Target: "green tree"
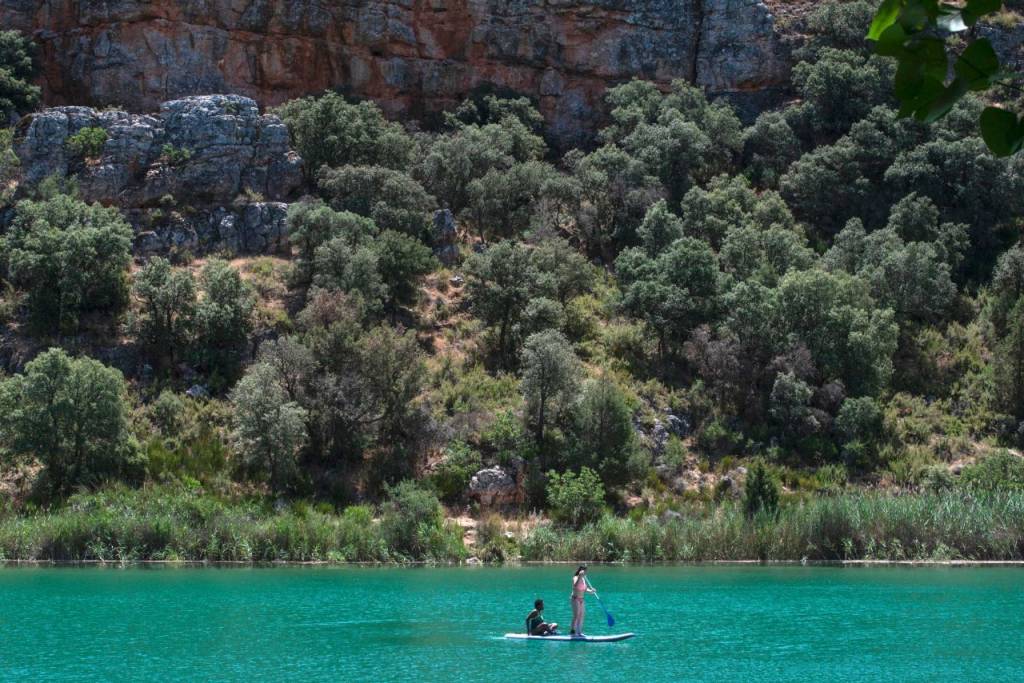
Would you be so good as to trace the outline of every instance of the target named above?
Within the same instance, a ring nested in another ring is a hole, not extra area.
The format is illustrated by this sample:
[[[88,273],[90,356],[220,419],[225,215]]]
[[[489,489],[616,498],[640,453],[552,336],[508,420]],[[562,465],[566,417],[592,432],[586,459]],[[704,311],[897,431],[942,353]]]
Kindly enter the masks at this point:
[[[996,344],[994,365],[997,393],[1002,408],[1019,419],[1024,419],[1024,297],[1021,297],[1008,314],[1005,334]]]
[[[380,530],[389,547],[401,556],[416,559],[428,558],[439,548],[452,543],[446,534],[443,510],[435,494],[421,487],[414,480],[405,480],[388,489],[387,501],[381,506],[381,517]],[[462,553],[461,536],[454,543],[457,547],[456,555]]]
[[[201,364],[220,381],[227,382],[234,378],[240,366],[252,327],[252,317],[255,304],[255,298],[251,288],[230,264],[222,260],[210,259],[200,272],[200,282],[203,293],[196,308],[196,351]]]
[[[964,468],[961,474],[961,484],[968,489],[978,491],[1024,491],[1024,458],[1006,450],[998,450],[993,453],[982,458],[977,462]]]
[[[14,30],[0,31],[0,121],[15,113],[26,113],[34,108],[40,100],[41,89],[31,83],[38,70],[35,55],[35,47],[30,38]]]
[[[450,503],[455,503],[461,500],[466,493],[472,476],[484,466],[480,453],[462,441],[458,441],[450,444],[445,450],[443,458],[436,466],[430,478],[431,483],[438,491],[442,499]]]
[[[332,290],[337,290],[353,296],[364,310],[371,313],[378,313],[388,293],[387,287],[382,278],[379,265],[379,251],[370,245],[353,245],[348,237],[340,236],[330,240],[318,247],[315,253],[313,283],[316,287]]]
[[[312,178],[324,165],[334,167],[349,165],[374,165],[397,169],[407,168],[413,155],[414,142],[400,124],[388,122],[376,104],[370,102],[350,103],[340,94],[329,92],[317,97],[307,97],[290,101],[273,110],[288,127],[292,144],[302,157],[308,174]]]
[[[235,451],[249,470],[267,475],[271,492],[281,494],[294,474],[298,455],[307,440],[307,411],[291,399],[279,382],[274,368],[264,363],[257,363],[251,367],[231,391],[230,398],[233,407],[231,436]]]
[[[561,238],[552,237],[542,241],[530,252],[530,261],[536,269],[537,289],[545,296],[558,302],[564,306],[570,299],[590,292],[597,278],[597,268],[567,242]]]
[[[684,228],[682,220],[668,209],[667,201],[660,200],[649,208],[638,230],[638,235],[644,250],[649,257],[653,258],[666,249],[676,240],[683,236]]]
[[[662,95],[652,83],[634,80],[610,90],[607,99],[612,108],[612,124],[601,131],[603,141],[616,144],[634,158],[640,160],[651,174],[657,176],[666,189],[672,202],[678,202],[690,187],[732,169],[741,149],[741,124],[730,107],[722,103],[709,103],[701,89],[683,80],[673,82],[670,93]]]
[[[872,456],[877,452],[883,433],[883,416],[881,408],[875,398],[866,397],[847,398],[843,401],[834,423],[835,430],[843,447],[843,451],[848,460],[863,455]],[[867,462],[873,464],[873,457]]]
[[[789,273],[783,277],[774,295],[776,303],[771,309],[775,317],[772,326],[779,338],[802,344],[809,350],[819,373],[826,379],[840,379],[852,395],[875,395],[887,385],[893,371],[892,358],[897,346],[898,329],[891,310],[877,308],[863,282],[844,274],[834,274],[816,270]]]
[[[466,291],[472,310],[486,325],[498,328],[497,350],[502,363],[508,365],[513,361],[513,327],[519,322],[535,292],[535,285],[538,275],[528,250],[520,243],[505,241],[490,246],[487,250],[469,257],[463,266],[467,276]]]
[[[693,329],[710,319],[719,308],[720,273],[716,256],[706,242],[690,237],[682,237],[653,258],[638,248],[626,249],[616,260],[616,273],[623,289],[622,306],[629,313],[643,320],[658,340],[659,355],[663,357],[672,351],[675,346],[685,340]]]
[[[530,336],[524,344],[523,357],[523,371],[521,389],[527,404],[527,423],[533,430],[537,447],[543,451],[546,431],[549,424],[558,422],[577,398],[582,367],[570,344],[560,332],[547,330]]]
[[[474,180],[482,178],[491,170],[508,170],[517,163],[540,160],[546,150],[543,141],[515,117],[505,117],[501,122],[484,125],[462,125],[452,132],[437,136],[428,145],[423,156],[415,168],[415,175],[428,191],[454,212],[461,212],[470,202],[469,186]]]
[[[436,207],[436,201],[423,187],[420,183],[404,172],[379,166],[347,166],[336,169],[322,167],[317,176],[317,184],[321,194],[325,196],[335,210],[344,212],[348,211],[369,218],[382,230],[392,230],[416,237],[428,236],[432,214]]]
[[[743,134],[742,164],[745,174],[755,186],[773,188],[777,188],[780,179],[801,154],[802,150],[801,142],[783,112],[767,111],[760,114],[753,125],[746,129]]]
[[[863,118],[874,106],[889,103],[888,89],[885,84],[892,76],[894,70],[891,60],[846,50],[823,48],[817,54],[814,62],[799,62],[793,69],[793,82],[803,99],[813,107],[813,121],[823,135],[833,137],[848,130],[852,124]]]
[[[991,284],[992,297],[989,306],[989,318],[994,326],[997,336],[1004,336],[1010,320],[1010,312],[1024,296],[1024,244],[1018,243],[1006,251],[1000,256],[993,273]]]
[[[401,455],[406,445],[414,443],[421,435],[420,429],[423,425],[416,401],[424,389],[427,373],[423,352],[419,348],[415,333],[403,330],[397,331],[383,325],[372,330],[359,341],[356,357],[364,391],[362,405],[357,406],[362,427],[375,429],[376,444],[384,448],[391,448],[394,455]],[[398,474],[411,475],[411,461],[393,463]]]
[[[514,119],[536,134],[541,134],[544,123],[543,117],[530,100],[524,97],[504,97],[492,94],[487,94],[482,96],[472,95],[463,101],[454,113],[446,112],[445,117],[449,126],[456,128],[466,125],[484,125],[500,123],[509,118]]]
[[[886,107],[876,107],[862,120],[854,124],[847,133],[833,144],[819,146],[804,155],[792,165],[780,181],[780,192],[795,216],[826,237],[834,235],[852,218],[860,218],[869,229],[881,226],[887,218],[891,192],[890,184],[885,178],[886,172],[901,153],[926,140],[926,130],[917,122],[898,119],[895,112]]]
[[[591,257],[598,257],[607,263],[613,261],[616,253],[622,248],[635,243],[637,230],[650,206],[663,196],[663,187],[657,177],[651,173],[647,166],[616,145],[608,144],[586,155],[570,152],[566,157],[566,165],[570,168],[580,193],[578,213],[572,227],[574,237]]]
[[[56,497],[67,495],[77,486],[94,486],[108,479],[137,480],[141,473],[136,444],[129,431],[125,384],[120,372],[89,358],[72,359],[61,349],[53,348],[42,353],[26,365],[24,374],[16,375],[0,382],[0,403],[4,416],[0,424],[0,439],[7,451],[20,456],[37,458],[45,468],[45,486],[49,494]]]
[[[556,173],[554,167],[539,161],[513,164],[508,170],[490,169],[482,177],[472,180],[467,187],[467,206],[461,214],[463,218],[480,236],[483,242],[489,235],[505,238],[516,237],[530,228],[536,208],[545,188]]]
[[[581,401],[576,413],[573,441],[578,452],[577,461],[587,465],[599,472],[605,485],[610,487],[625,484],[629,478],[629,460],[635,451],[636,443],[632,420],[632,411],[628,405],[621,389],[613,382],[603,378],[587,382],[583,389]]]
[[[775,515],[778,509],[780,490],[779,484],[762,460],[756,460],[750,469],[745,482],[743,503],[744,511],[749,518],[753,518],[762,513],[768,515]]]
[[[785,372],[777,375],[771,391],[770,402],[770,415],[786,439],[791,442],[817,431],[813,413],[810,408],[810,403],[815,390],[792,372]]]
[[[52,198],[38,201],[25,200],[18,203],[13,224],[0,243],[0,250],[12,283],[28,290],[28,302],[33,321],[43,330],[71,334],[78,332],[80,315],[94,310],[117,315],[129,300],[127,275],[133,231],[116,209],[87,204],[67,195],[57,195]]]
[[[12,147],[13,135],[13,129],[7,128],[0,128],[0,208],[5,207],[14,197],[17,186],[17,180],[19,172],[20,162]]]
[[[335,238],[342,238],[353,247],[364,244],[378,234],[378,227],[372,220],[348,211],[336,211],[319,200],[296,202],[289,207],[287,217],[290,243],[297,248],[297,267],[300,282],[307,283],[312,280],[316,253],[321,246]]]
[[[555,520],[578,529],[588,523],[598,521],[604,509],[604,489],[597,473],[587,467],[582,467],[578,473],[568,471],[560,474],[552,470],[547,473],[548,482],[546,490],[549,507]]]
[[[139,336],[145,347],[161,368],[173,367],[180,355],[180,351],[191,343],[197,300],[194,278],[188,269],[174,269],[166,259],[152,256],[134,277],[134,292],[142,307],[138,320]]]
[[[85,158],[95,158],[100,156],[108,139],[107,130],[101,127],[85,127],[68,137],[66,144],[69,151],[74,155]]]
[[[414,303],[417,292],[417,280],[437,267],[437,261],[433,256],[432,251],[418,240],[405,234],[386,229],[371,245],[377,256],[377,270],[387,292],[387,308],[391,311],[393,323],[399,306]]]
[[[944,261],[945,252],[926,242],[904,242],[892,227],[865,235],[861,223],[855,219],[838,236],[835,244],[827,253],[824,260],[828,267],[843,267],[869,284],[872,296],[879,304],[892,309],[901,323],[938,321],[943,318],[957,291],[951,277],[949,264]]]

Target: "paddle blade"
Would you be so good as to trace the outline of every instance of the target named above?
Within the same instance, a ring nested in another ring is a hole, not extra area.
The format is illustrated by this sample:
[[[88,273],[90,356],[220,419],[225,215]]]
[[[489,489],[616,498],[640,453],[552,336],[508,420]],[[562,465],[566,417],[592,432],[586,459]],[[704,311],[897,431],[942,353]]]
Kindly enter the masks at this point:
[[[615,620],[613,616],[609,613],[606,613],[607,619],[607,625],[612,628],[615,624]]]

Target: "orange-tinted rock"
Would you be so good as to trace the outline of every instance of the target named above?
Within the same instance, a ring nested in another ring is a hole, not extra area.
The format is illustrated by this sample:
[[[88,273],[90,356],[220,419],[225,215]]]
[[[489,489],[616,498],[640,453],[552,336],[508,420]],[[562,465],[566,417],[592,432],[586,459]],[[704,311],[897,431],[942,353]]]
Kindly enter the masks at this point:
[[[666,84],[677,77],[692,80],[719,94],[775,87],[786,79],[787,64],[767,9],[759,0],[48,0],[0,0],[0,23],[34,33],[44,55],[43,87],[48,104],[118,105],[135,110],[152,110],[164,101],[186,95],[229,92],[250,96],[266,107],[294,97],[333,88],[378,101],[389,113],[418,117],[452,106],[475,88],[485,85],[506,88],[534,97],[557,135],[568,138],[591,124],[606,86],[637,76]]]

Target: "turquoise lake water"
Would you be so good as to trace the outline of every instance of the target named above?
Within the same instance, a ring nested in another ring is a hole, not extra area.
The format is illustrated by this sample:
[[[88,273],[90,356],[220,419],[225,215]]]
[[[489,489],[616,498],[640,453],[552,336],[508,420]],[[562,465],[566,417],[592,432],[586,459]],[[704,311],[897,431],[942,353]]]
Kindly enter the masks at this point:
[[[545,597],[547,619],[569,624],[568,586],[573,567],[412,569],[350,568],[150,569],[0,568],[0,681],[112,681],[524,681],[587,681],[618,682],[790,680],[1024,681],[1024,568],[592,567],[591,579],[618,622],[614,631],[636,631],[638,638],[617,644],[595,644],[504,641],[501,634],[519,629],[534,597]],[[609,633],[597,603],[588,598],[587,633]]]

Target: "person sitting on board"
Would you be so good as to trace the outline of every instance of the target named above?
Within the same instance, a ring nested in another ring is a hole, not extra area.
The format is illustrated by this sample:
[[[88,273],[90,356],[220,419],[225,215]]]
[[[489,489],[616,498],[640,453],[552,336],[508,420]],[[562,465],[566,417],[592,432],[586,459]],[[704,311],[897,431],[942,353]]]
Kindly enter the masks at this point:
[[[538,598],[534,603],[535,609],[529,613],[526,619],[527,631],[528,635],[541,636],[556,635],[557,623],[546,623],[543,618],[543,613],[544,605],[543,600]]]

